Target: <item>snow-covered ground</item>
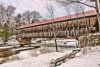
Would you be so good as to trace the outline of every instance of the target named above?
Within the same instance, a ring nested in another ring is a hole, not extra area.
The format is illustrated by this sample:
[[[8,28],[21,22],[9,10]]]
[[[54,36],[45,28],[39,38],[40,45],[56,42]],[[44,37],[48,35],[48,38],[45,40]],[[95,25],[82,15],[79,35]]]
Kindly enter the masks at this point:
[[[55,59],[62,56],[66,54],[66,52],[60,53],[62,52],[53,52],[45,54],[44,54],[34,57],[27,55],[28,53],[29,55],[29,52],[23,52],[22,54],[18,54],[22,57],[22,56],[28,56],[23,58],[26,58],[22,60],[19,60],[7,63],[1,64],[0,67],[49,67],[49,62],[50,64],[51,59]],[[78,53],[76,56],[76,58],[72,59],[69,60],[57,67],[100,67],[100,46],[95,46],[97,47],[92,47],[92,49],[87,51],[89,52],[88,53],[84,55],[82,55],[82,52]],[[38,52],[36,53],[41,53],[39,52]],[[26,53],[26,55],[24,54]]]
[[[57,67],[100,67],[100,46],[98,47],[92,48],[92,50],[91,51],[87,51],[89,52],[85,55],[81,55],[80,53],[80,56],[70,60],[65,63],[64,63],[61,65]]]
[[[45,55],[40,55],[36,57],[27,57],[27,59],[15,61],[9,63],[5,63],[1,65],[0,66],[1,67],[49,67],[49,62],[50,64],[51,59],[57,59],[55,58],[60,57],[64,55],[64,53],[60,53],[54,52],[53,53],[43,54]]]

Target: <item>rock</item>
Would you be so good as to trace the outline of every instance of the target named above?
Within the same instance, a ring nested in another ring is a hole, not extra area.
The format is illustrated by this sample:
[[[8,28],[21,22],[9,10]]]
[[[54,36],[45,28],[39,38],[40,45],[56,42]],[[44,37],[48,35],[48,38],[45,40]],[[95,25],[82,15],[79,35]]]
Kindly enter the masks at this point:
[[[7,61],[9,59],[7,58],[0,58],[0,64],[1,64]]]

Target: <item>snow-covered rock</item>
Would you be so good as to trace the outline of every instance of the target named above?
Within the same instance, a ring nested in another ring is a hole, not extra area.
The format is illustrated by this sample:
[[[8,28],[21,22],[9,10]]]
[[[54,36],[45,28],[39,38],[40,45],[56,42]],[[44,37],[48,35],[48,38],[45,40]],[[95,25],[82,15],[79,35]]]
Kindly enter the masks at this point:
[[[16,35],[13,35],[8,38],[10,39],[16,39]]]
[[[6,44],[6,45],[15,47],[19,47],[19,42],[15,39],[11,39],[7,41]]]

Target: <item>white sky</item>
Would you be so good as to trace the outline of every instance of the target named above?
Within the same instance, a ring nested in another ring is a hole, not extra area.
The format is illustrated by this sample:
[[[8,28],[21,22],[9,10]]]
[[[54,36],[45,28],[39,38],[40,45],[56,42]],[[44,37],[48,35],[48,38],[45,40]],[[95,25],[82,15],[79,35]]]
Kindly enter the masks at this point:
[[[17,8],[15,12],[18,13],[22,13],[27,10],[33,11],[34,10],[40,11],[39,12],[43,15],[41,16],[46,16],[47,12],[45,8],[45,6],[48,0],[0,0],[0,2],[8,5],[12,5]],[[52,3],[55,5],[56,9],[55,8],[56,12],[55,10],[56,16],[56,17],[59,16],[65,15],[65,11],[63,10],[64,9],[58,6],[56,5],[58,4]],[[91,8],[85,6],[85,10],[91,10]],[[89,3],[88,2],[88,1],[87,0],[83,0],[83,2]],[[91,5],[92,5],[92,4],[91,3]],[[86,1],[87,1],[87,2],[86,2]]]

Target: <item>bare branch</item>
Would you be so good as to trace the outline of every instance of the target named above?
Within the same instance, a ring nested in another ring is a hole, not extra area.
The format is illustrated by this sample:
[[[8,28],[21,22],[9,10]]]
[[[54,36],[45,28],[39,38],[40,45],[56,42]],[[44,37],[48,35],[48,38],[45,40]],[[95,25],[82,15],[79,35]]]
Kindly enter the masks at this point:
[[[82,2],[78,1],[71,1],[74,2],[79,3],[85,5],[89,7],[95,8],[95,7]]]
[[[50,18],[54,19],[54,11],[55,13],[54,6],[51,4],[47,4],[46,8],[49,14]]]
[[[95,8],[95,7],[87,4],[80,1],[75,1],[69,0],[71,1],[67,0],[69,1],[65,1],[55,0],[58,2],[66,5],[74,3],[79,3],[85,5],[89,7]]]

